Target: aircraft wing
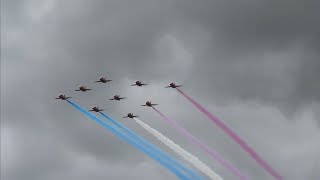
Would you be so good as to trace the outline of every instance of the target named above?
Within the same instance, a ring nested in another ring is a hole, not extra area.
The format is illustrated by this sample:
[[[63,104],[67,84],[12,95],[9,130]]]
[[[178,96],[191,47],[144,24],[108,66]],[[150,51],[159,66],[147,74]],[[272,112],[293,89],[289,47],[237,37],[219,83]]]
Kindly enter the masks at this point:
[[[93,110],[88,110],[91,111],[95,111]]]
[[[172,86],[167,86],[164,88],[168,88]]]
[[[115,100],[113,97],[112,99],[108,99],[111,100]]]
[[[126,117],[122,117],[124,118],[128,118],[128,116],[124,116]]]
[[[157,105],[159,104],[151,104],[152,106]]]
[[[137,84],[133,84],[130,86],[137,86]]]
[[[80,89],[76,89],[78,90],[74,90],[77,91],[82,91]]]
[[[148,106],[146,105],[140,105],[143,106]]]
[[[122,98],[118,98],[121,99],[126,99],[126,97],[120,97]]]

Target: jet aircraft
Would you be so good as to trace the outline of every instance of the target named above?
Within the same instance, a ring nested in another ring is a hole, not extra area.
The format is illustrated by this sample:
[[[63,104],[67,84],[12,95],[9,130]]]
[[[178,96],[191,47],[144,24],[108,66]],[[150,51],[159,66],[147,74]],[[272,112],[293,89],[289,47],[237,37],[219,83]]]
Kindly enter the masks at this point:
[[[127,116],[123,117],[124,118],[131,118],[140,117],[138,116],[133,115],[133,113],[128,113]]]
[[[103,109],[99,109],[99,106],[94,106],[94,108],[93,106],[91,110],[88,111],[92,111],[97,112],[103,111]]]
[[[72,97],[66,97],[66,95],[61,94],[56,98],[54,99],[57,99],[66,100]]]
[[[106,83],[111,81],[113,81],[104,77],[100,77],[98,81],[94,81],[97,82]]]
[[[140,106],[145,106],[152,107],[156,105],[159,105],[157,104],[152,104],[151,101],[148,101],[143,105]]]
[[[181,85],[177,85],[174,83],[170,83],[169,86],[164,87],[166,88],[170,88],[168,87],[175,88],[183,86]]]
[[[144,83],[143,83],[140,81],[136,81],[135,84],[130,85],[133,86],[140,86],[140,87],[145,85],[149,85]]]
[[[120,97],[120,95],[113,95],[115,96],[111,99],[108,100],[115,100],[120,101],[121,99],[125,99],[127,97]]]
[[[89,89],[85,87],[87,86],[79,86],[79,89],[75,90],[76,91],[84,91],[82,92],[88,91],[93,89]]]

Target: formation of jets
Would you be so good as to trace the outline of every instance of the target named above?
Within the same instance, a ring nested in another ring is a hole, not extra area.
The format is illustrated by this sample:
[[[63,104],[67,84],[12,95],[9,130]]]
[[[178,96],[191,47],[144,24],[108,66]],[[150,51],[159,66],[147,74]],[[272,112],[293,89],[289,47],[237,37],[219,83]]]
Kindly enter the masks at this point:
[[[91,90],[92,90],[83,85],[81,85],[74,91],[80,91],[85,92]],[[107,83],[113,80],[109,79],[108,79],[104,77],[100,77],[99,80],[95,81],[97,83]],[[142,81],[137,80],[139,81],[135,81],[131,86],[140,86],[138,87],[144,86],[149,84],[143,83],[142,82]],[[126,99],[126,97],[122,97],[119,95],[114,95],[113,98],[109,99],[110,100],[121,101],[119,100]],[[63,94],[59,94],[57,98],[54,99],[66,100],[70,98]],[[175,88],[183,86],[181,85],[177,85],[173,82],[164,88]],[[159,104],[154,104],[150,102],[152,101],[148,101],[144,104],[140,106],[152,107],[157,105]],[[99,109],[99,106],[94,106],[93,108],[88,111],[98,112],[103,111],[103,109]],[[124,118],[131,118],[140,117],[138,116],[137,116],[132,113],[128,113],[127,116],[123,117]]]

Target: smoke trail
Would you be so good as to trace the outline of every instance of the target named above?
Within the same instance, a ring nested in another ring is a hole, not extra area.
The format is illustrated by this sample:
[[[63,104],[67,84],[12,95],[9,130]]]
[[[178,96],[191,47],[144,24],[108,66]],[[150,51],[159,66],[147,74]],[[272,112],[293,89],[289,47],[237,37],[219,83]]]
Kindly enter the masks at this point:
[[[232,130],[225,124],[211,113],[202,106],[192,98],[179,89],[177,88],[176,88],[178,91],[203,113],[218,126],[222,129],[235,141],[248,153],[249,153],[252,158],[269,173],[276,179],[278,180],[282,180],[283,179],[280,174],[279,174],[258,155],[255,151],[251,148]]]
[[[195,156],[185,150],[177,144],[159,132],[155,129],[146,124],[140,120],[136,118],[134,118],[137,123],[146,130],[153,135],[159,140],[166,145],[175,152],[181,156],[192,164],[198,169],[208,176],[209,177],[214,180],[224,180],[210,168],[205,164],[201,161]]]
[[[106,118],[118,127],[124,131],[132,137],[137,140],[140,141],[141,144],[145,146],[145,148],[151,149],[151,150],[156,152],[162,156],[169,161],[170,161],[175,165],[179,167],[186,172],[190,174],[193,178],[194,179],[204,180],[204,178],[200,176],[195,172],[191,170],[173,158],[171,157],[166,153],[151,143],[141,137],[122,124],[118,121],[114,119],[106,114],[102,112],[100,112],[101,115]]]
[[[211,157],[219,162],[219,163],[230,171],[240,179],[243,180],[247,180],[248,178],[240,173],[240,171],[231,164],[228,162],[220,155],[218,153],[195,137],[189,132],[178,124],[172,120],[170,119],[154,107],[152,107],[159,115],[163,117],[164,120],[175,128],[186,138],[205,152]]]
[[[173,173],[182,180],[190,180],[185,175],[180,172],[177,168],[173,166],[169,163],[158,157],[154,155],[151,151],[144,149],[143,148],[140,144],[129,138],[118,130],[112,126],[111,126],[99,118],[95,115],[85,110],[85,109],[69,100],[65,100],[69,103],[74,107],[87,116],[105,128],[112,131],[115,134],[123,140],[135,147],[141,151],[145,153],[165,167]]]

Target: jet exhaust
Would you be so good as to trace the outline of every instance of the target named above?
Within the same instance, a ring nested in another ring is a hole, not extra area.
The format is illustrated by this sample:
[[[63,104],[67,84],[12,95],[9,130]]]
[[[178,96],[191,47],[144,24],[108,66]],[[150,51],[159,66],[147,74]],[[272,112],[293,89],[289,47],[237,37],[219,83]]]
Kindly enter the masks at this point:
[[[174,165],[178,167],[184,171],[189,174],[190,177],[192,177],[192,179],[196,179],[203,180],[205,179],[203,178],[195,172],[188,168],[178,161],[170,156],[166,153],[151,143],[144,139],[128,128],[122,124],[118,121],[113,118],[102,112],[100,112],[101,115],[126,133],[134,139],[140,143],[145,147],[143,148],[149,149],[154,152],[159,154],[159,156],[160,156],[168,161],[173,163]]]
[[[154,107],[152,107],[168,124],[172,126],[181,134],[187,139],[209,155],[212,158],[217,161],[228,170],[238,177],[238,178],[242,180],[246,180],[249,178],[244,175],[234,166],[223,158],[219,153],[200,141],[199,139],[194,136],[189,132],[181,126],[174,121],[169,118],[157,109]]]
[[[222,178],[209,167],[206,164],[199,160],[199,158],[195,156],[188,152],[170,139],[162,134],[158,131],[140,120],[136,118],[133,119],[143,128],[167,146],[176,153],[182,157],[189,162],[199,170],[205,174],[213,180],[223,180]]]
[[[279,173],[278,173],[266,162],[250,147],[248,146],[246,142],[242,139],[231,129],[222,121],[220,120],[202,106],[195,100],[189,96],[181,90],[177,88],[176,88],[180,94],[181,94],[187,99],[198,109],[204,114],[213,122],[219,127],[226,133],[236,142],[255,160],[258,164],[277,180],[281,180],[283,179]]]
[[[177,168],[173,166],[168,162],[155,155],[154,152],[151,151],[147,149],[144,149],[143,146],[135,141],[131,138],[124,134],[123,133],[112,126],[105,122],[95,115],[89,112],[77,104],[69,100],[65,100],[71,105],[85,115],[96,122],[103,127],[111,131],[120,138],[136,148],[148,155],[159,163],[165,167],[173,173],[182,180],[191,180],[182,173]]]

